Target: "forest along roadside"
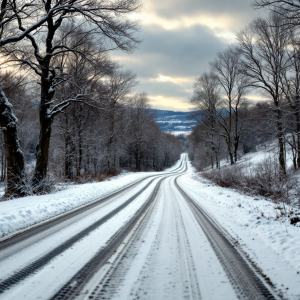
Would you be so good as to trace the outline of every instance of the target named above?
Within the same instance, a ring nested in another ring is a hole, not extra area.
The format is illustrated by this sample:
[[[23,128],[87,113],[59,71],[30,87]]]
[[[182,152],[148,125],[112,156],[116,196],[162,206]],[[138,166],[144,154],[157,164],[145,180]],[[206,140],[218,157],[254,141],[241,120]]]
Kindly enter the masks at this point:
[[[146,177],[161,174],[168,172],[172,172],[181,166],[182,158],[172,167],[162,172],[143,172],[135,173],[129,172],[123,173],[106,181],[93,183],[68,185],[64,187],[64,189],[51,194],[38,196],[31,196],[9,200],[9,201],[0,202],[0,241],[14,234],[27,229],[40,223],[51,219],[87,204],[90,203],[99,198],[105,197],[122,188]]]
[[[208,213],[210,217],[222,227],[235,239],[235,243],[260,270],[263,277],[274,285],[277,293],[288,299],[300,299],[300,252],[299,254],[300,242],[299,235],[300,227],[291,225],[288,218],[278,218],[280,212],[277,205],[263,198],[247,196],[243,195],[232,189],[220,187],[205,179],[190,165],[189,172],[178,179],[179,184],[189,196],[193,199]],[[286,206],[287,210],[292,208]]]

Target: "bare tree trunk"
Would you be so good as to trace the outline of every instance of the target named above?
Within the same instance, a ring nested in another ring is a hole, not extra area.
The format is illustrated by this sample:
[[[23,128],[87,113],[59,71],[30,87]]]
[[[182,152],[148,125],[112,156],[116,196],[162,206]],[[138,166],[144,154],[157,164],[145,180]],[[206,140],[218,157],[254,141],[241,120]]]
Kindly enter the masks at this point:
[[[6,162],[4,149],[4,145],[2,145],[1,154],[1,177],[0,181],[3,182],[5,181],[6,169]]]
[[[115,138],[115,103],[113,103],[110,105],[109,112],[109,137],[107,144],[108,160],[108,172],[111,176],[112,175],[115,173],[115,150],[113,146]]]
[[[6,160],[7,178],[7,183],[5,192],[5,196],[23,196],[26,194],[25,187],[25,178],[24,157],[20,145],[17,127],[17,119],[12,111],[12,105],[8,101],[2,89],[0,87],[0,125],[3,133],[4,143],[4,148]]]
[[[155,169],[155,153],[154,155],[155,151],[153,151],[152,156],[152,167],[154,171]]]
[[[67,131],[65,138],[65,179],[67,180],[71,180],[71,169],[70,152],[70,137]]]
[[[285,155],[285,143],[284,139],[283,128],[282,111],[279,109],[276,110],[277,118],[277,124],[278,134],[279,152],[279,157],[280,175],[281,177],[285,177],[286,175]]]
[[[298,153],[297,146],[295,136],[296,135],[292,134],[292,141],[291,146],[293,161],[293,166],[296,171],[297,169],[297,151]]]
[[[49,113],[51,102],[54,95],[54,91],[52,89],[52,80],[48,77],[50,77],[49,73],[46,70],[41,79],[41,101],[39,113],[40,124],[40,128],[39,141],[36,150],[36,165],[34,174],[32,180],[33,187],[37,187],[46,177],[47,173],[48,162],[49,148],[51,135],[52,125],[52,119]]]
[[[237,162],[238,154],[239,141],[239,137],[237,135],[234,139],[234,160],[235,164]]]
[[[46,178],[47,172],[48,161],[49,149],[51,133],[51,128],[52,122],[48,117],[46,112],[44,111],[43,107],[40,111],[40,129],[39,142],[36,149],[36,165],[34,175],[32,181],[32,183],[34,187],[38,185]]]
[[[71,139],[69,131],[69,121],[68,116],[69,115],[65,114],[65,133],[64,137],[65,147],[65,151],[64,156],[65,160],[64,164],[65,174],[65,180],[71,180],[72,178],[71,165],[72,167],[71,160],[71,151],[72,151],[71,147],[72,147],[71,143]]]
[[[82,141],[81,132],[79,132],[78,137],[78,161],[76,173],[77,173],[77,174],[78,179],[81,175],[82,165],[83,158]]]
[[[237,108],[236,107],[235,118],[235,129],[234,146],[234,159],[235,163],[237,162],[238,154],[239,140],[240,136],[239,138],[239,132],[238,128],[239,124],[239,116]]]
[[[220,168],[219,155],[217,151],[215,151],[216,164],[216,168],[219,169]]]
[[[107,164],[108,170],[108,174],[113,174],[113,155],[112,150],[113,152],[112,147],[113,138],[114,137],[110,136],[109,140],[107,144],[108,157]],[[111,134],[111,132],[109,133]]]
[[[141,159],[140,154],[138,149],[135,155],[136,165],[136,169],[138,172],[141,171]]]
[[[226,141],[227,146],[228,150],[228,153],[230,160],[231,165],[234,165],[234,157],[232,152],[232,148],[231,141],[230,139]]]
[[[297,105],[296,109],[296,127],[297,143],[297,167],[300,168],[300,118],[299,105]],[[297,99],[297,104],[298,104],[299,99],[298,101]]]

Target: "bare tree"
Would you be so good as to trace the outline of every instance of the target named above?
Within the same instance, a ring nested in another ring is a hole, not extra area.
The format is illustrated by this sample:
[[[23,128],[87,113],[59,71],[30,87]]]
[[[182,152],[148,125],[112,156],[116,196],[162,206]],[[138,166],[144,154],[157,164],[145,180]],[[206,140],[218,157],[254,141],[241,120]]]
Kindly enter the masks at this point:
[[[289,0],[253,0],[253,6],[256,8],[266,8],[273,12],[274,12],[280,15],[281,17],[285,19],[285,26],[288,26],[294,28],[299,28],[300,22],[300,5],[299,1]]]
[[[237,156],[241,131],[242,131],[243,125],[239,117],[239,113],[243,103],[244,97],[247,94],[249,86],[249,79],[241,71],[240,65],[241,63],[241,53],[235,48],[231,46],[226,50],[218,54],[216,59],[211,64],[212,69],[215,73],[224,93],[223,104],[220,108],[221,113],[217,114],[217,118],[220,125],[223,130],[223,135],[225,139],[227,146],[231,164],[234,164],[237,160]]]
[[[129,119],[124,123],[124,113],[125,106],[129,104],[130,100],[129,95],[132,89],[137,83],[135,75],[128,71],[124,72],[117,71],[108,77],[107,92],[101,104],[105,107],[105,118],[107,122],[107,133],[108,133],[105,146],[106,150],[106,156],[108,172],[110,174],[114,174],[118,168],[118,163],[120,151],[119,151],[122,138],[133,120]]]
[[[279,146],[279,163],[282,176],[286,175],[285,154],[284,121],[283,116],[282,103],[284,99],[284,89],[282,83],[282,75],[290,65],[290,59],[288,53],[288,47],[290,43],[292,32],[286,29],[284,19],[279,15],[275,13],[271,13],[267,19],[263,19],[259,18],[252,22],[250,26],[238,34],[238,40],[243,58],[242,69],[243,73],[251,79],[251,86],[259,89],[269,96],[272,100],[274,105],[274,111],[276,118],[276,130]]]
[[[6,95],[13,95],[17,98],[16,96],[21,93],[24,97],[24,89],[20,91],[23,79],[23,77],[16,78],[12,78],[11,74],[4,74],[0,81],[0,126],[3,133],[3,142],[2,161],[2,171],[1,177],[3,181],[7,177],[7,180],[5,196],[14,196],[18,195],[21,196],[25,195],[25,187],[26,179],[24,163],[24,155],[21,148],[18,127],[18,119],[12,110],[13,106],[9,101]]]
[[[7,171],[7,181],[5,194],[6,196],[19,195],[23,195],[25,190],[25,180],[24,157],[20,146],[20,142],[17,124],[18,120],[13,112],[13,108],[9,100],[6,96],[2,86],[0,86],[0,125],[3,135],[5,158],[5,163]],[[2,53],[3,47],[13,44],[25,38],[24,32],[19,30],[19,25],[18,21],[20,17],[26,22],[35,15],[35,8],[24,1],[11,1],[3,0],[1,2],[0,17],[0,50]],[[32,27],[27,30],[28,34],[36,28]]]
[[[286,108],[287,122],[289,125],[288,131],[291,133],[291,137],[287,137],[286,140],[292,149],[293,157],[294,168],[296,169],[300,167],[300,54],[299,39],[295,34],[291,39],[288,53],[290,61],[290,67],[284,70],[282,78],[283,82],[282,84],[284,93],[287,103]]]
[[[130,152],[134,155],[135,167],[136,171],[141,171],[142,167],[142,160],[145,154],[147,147],[147,135],[149,131],[150,127],[149,126],[149,122],[152,118],[150,111],[149,100],[147,94],[143,93],[134,96],[131,112],[131,118],[133,121],[130,127],[130,135],[131,135],[129,144]]]
[[[212,73],[209,74],[205,73],[196,80],[194,95],[191,100],[191,103],[195,104],[199,117],[195,118],[207,134],[207,143],[210,144],[208,154],[210,151],[211,163],[213,167],[214,161],[213,156],[215,156],[217,168],[219,165],[219,148],[220,142],[216,135],[221,137],[225,140],[230,161],[232,165],[237,161],[239,144],[240,139],[243,128],[243,123],[240,117],[240,111],[244,106],[244,99],[249,87],[249,79],[241,71],[241,54],[235,47],[229,47],[226,51],[219,53],[216,59],[211,63]]]
[[[56,87],[64,80],[64,73],[60,65],[56,64],[56,57],[71,53],[83,57],[88,57],[90,53],[85,53],[80,50],[86,34],[93,35],[95,42],[106,43],[105,51],[118,48],[125,51],[131,51],[138,41],[134,36],[138,24],[125,18],[127,14],[136,11],[139,7],[139,0],[103,1],[86,0],[82,1],[73,0],[55,1],[49,0],[45,2],[36,1],[24,6],[30,8],[32,12],[32,17],[28,19],[28,14],[23,13],[25,9],[16,7],[15,2],[4,10],[3,15],[8,8],[12,15],[7,22],[10,26],[11,31],[18,34],[8,36],[0,42],[0,46],[22,40],[22,45],[10,47],[5,47],[6,53],[16,61],[32,69],[35,74],[40,78],[41,95],[40,102],[40,134],[36,154],[36,167],[32,182],[36,185],[45,178],[47,172],[49,148],[52,122],[55,115],[65,109],[70,103],[82,100],[82,94],[58,103],[53,100]],[[76,32],[81,32],[82,39],[73,44],[66,44],[65,40]]]
[[[103,100],[106,88],[104,87],[107,80],[107,76],[113,72],[117,65],[111,61],[105,53],[100,52],[95,48],[100,46],[95,45],[89,35],[85,35],[84,40],[85,41],[79,49],[83,53],[93,53],[88,59],[81,55],[69,54],[65,57],[63,56],[56,58],[65,71],[64,81],[57,86],[56,91],[57,96],[52,99],[58,103],[65,103],[65,107],[60,111],[64,114],[59,120],[60,133],[64,136],[64,144],[65,153],[64,157],[65,165],[65,175],[67,180],[73,178],[72,168],[76,165],[76,174],[75,176],[79,178],[84,167],[84,162],[85,134],[87,130],[86,126],[90,125],[90,119],[94,114],[91,110],[98,110],[104,113],[105,107]],[[79,35],[72,35],[72,39],[76,41],[83,38]],[[72,103],[72,99],[74,99],[72,107],[68,104]],[[65,101],[71,99],[69,103]],[[78,99],[78,95],[82,96]]]
[[[194,85],[194,93],[190,101],[191,103],[195,105],[196,112],[191,115],[198,123],[202,129],[201,133],[204,135],[205,145],[207,153],[210,158],[212,169],[214,166],[214,160],[218,169],[219,165],[219,152],[220,148],[218,136],[222,135],[219,131],[217,126],[218,124],[218,110],[220,107],[221,102],[220,91],[220,84],[218,79],[216,75],[212,73],[205,73],[197,79]],[[203,149],[199,150],[203,152]]]

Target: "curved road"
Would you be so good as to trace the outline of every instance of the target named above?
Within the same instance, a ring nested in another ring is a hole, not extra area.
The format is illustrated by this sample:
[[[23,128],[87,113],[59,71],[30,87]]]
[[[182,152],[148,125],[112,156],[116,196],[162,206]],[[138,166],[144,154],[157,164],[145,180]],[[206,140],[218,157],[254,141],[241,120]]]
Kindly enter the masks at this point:
[[[188,170],[187,155],[182,155],[180,167],[172,171],[159,173],[140,180],[105,198],[96,200],[92,203],[27,231],[0,243],[0,299],[159,299],[279,299],[255,270],[242,252],[234,246],[234,241],[222,227],[208,215],[180,184],[180,177]]]

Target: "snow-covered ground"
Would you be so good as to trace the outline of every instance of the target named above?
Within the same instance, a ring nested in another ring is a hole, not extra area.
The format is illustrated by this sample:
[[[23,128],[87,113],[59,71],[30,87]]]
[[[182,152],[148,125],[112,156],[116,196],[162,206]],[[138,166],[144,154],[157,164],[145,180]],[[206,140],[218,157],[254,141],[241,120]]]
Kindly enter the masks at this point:
[[[287,203],[296,208],[300,208],[300,169],[295,170],[293,162],[293,155],[291,147],[287,144],[285,154],[287,180],[282,182],[279,178],[278,141],[272,140],[257,146],[256,151],[245,154],[239,154],[238,161],[232,166],[228,159],[222,159],[220,163],[221,167],[221,173],[217,168],[211,169],[210,165],[204,169],[203,176],[215,182],[220,182],[220,185],[225,185],[233,187],[250,195],[270,195],[266,200],[275,201],[278,203]]]
[[[289,218],[281,214],[292,211],[295,213],[300,213],[292,207],[275,204],[260,197],[252,197],[243,195],[234,190],[220,187],[203,178],[190,166],[190,172],[180,178],[179,182],[188,194],[194,199],[224,228],[237,240],[240,246],[249,256],[251,260],[255,262],[276,286],[277,290],[289,299],[300,299],[300,222],[295,226],[290,224]],[[253,155],[253,160],[260,160],[257,156]],[[261,157],[264,155],[262,150]]]
[[[255,152],[250,152],[246,154],[240,155],[237,163],[238,165],[242,165],[246,168],[252,167],[262,162],[267,159],[271,158],[275,158],[278,159],[278,141],[276,140],[272,140],[274,141],[269,141],[260,145],[257,146]],[[286,165],[287,169],[289,169],[293,167],[293,161],[291,148],[288,144],[286,147]],[[229,161],[225,159],[221,161],[221,166],[229,166],[230,162]]]
[[[293,210],[290,206],[280,207],[262,198],[242,195],[236,191],[219,187],[204,179],[188,164],[187,173],[173,172],[174,176],[162,181],[153,205],[140,223],[122,243],[114,258],[110,258],[102,269],[99,269],[89,287],[82,290],[81,299],[88,299],[94,288],[99,286],[105,297],[111,299],[182,299],[237,299],[234,289],[206,235],[197,221],[188,203],[176,188],[175,177],[179,176],[178,185],[193,199],[230,235],[236,240],[236,247],[242,249],[270,280],[285,299],[300,299],[300,226],[293,226],[281,212]],[[43,267],[24,279],[0,296],[4,299],[49,299],[112,238],[120,228],[126,224],[149,197],[159,180],[155,179],[134,201],[114,215],[107,221],[52,259]],[[73,186],[68,189],[51,195],[22,198],[0,203],[0,214],[4,232],[8,234],[49,218],[112,192],[142,178],[163,173],[147,173],[125,174],[105,182]],[[146,181],[99,205],[97,209],[75,217],[63,224],[56,224],[56,228],[49,228],[52,234],[42,233],[32,242],[25,240],[21,246],[17,244],[0,252],[1,265],[0,278],[5,280],[45,255],[85,228],[90,226],[132,198],[151,178]],[[179,166],[179,162],[172,169]],[[108,274],[105,280],[101,279]],[[100,287],[105,284],[105,289]]]
[[[121,227],[128,222],[150,195],[156,182],[153,182],[144,193],[135,198],[133,202],[128,205],[117,214],[113,216],[100,226],[93,230],[60,254],[56,256],[43,268],[24,279],[17,288],[13,288],[0,295],[0,299],[10,300],[19,299],[25,300],[42,299],[49,299],[77,272],[103,247]],[[3,280],[16,273],[20,270],[40,259],[69,239],[107,215],[125,202],[135,194],[142,187],[138,185],[126,191],[121,195],[116,196],[112,199],[101,204],[96,209],[92,209],[87,213],[70,222],[64,222],[49,229],[51,233],[39,233],[37,238],[33,237],[35,242],[28,243],[26,240],[18,244],[14,245],[10,248],[0,252],[0,259],[1,263],[0,274],[0,286]]]
[[[146,300],[159,299],[170,300],[193,299],[219,300],[224,299],[237,300],[238,298],[225,272],[207,238],[199,225],[186,201],[175,187],[173,178],[169,178],[162,182],[157,196],[157,200],[143,226],[130,242],[121,256],[114,262],[110,258],[111,273],[99,288],[105,291],[94,296],[98,299],[112,299],[116,300],[133,299],[141,299]],[[99,284],[99,276],[95,273],[95,285]],[[91,287],[86,286],[83,290],[94,291]],[[89,299],[89,293],[82,299]]]
[[[187,136],[191,134],[191,131],[170,131],[170,133],[176,136],[180,135]]]
[[[89,203],[95,200],[106,196],[138,180],[151,175],[163,174],[177,168],[180,164],[179,160],[174,166],[162,172],[123,173],[115,177],[109,179],[103,182],[91,183],[79,185],[68,185],[64,190],[51,194],[39,196],[31,196],[0,202],[0,240],[28,228],[29,227],[67,212],[78,207]]]

